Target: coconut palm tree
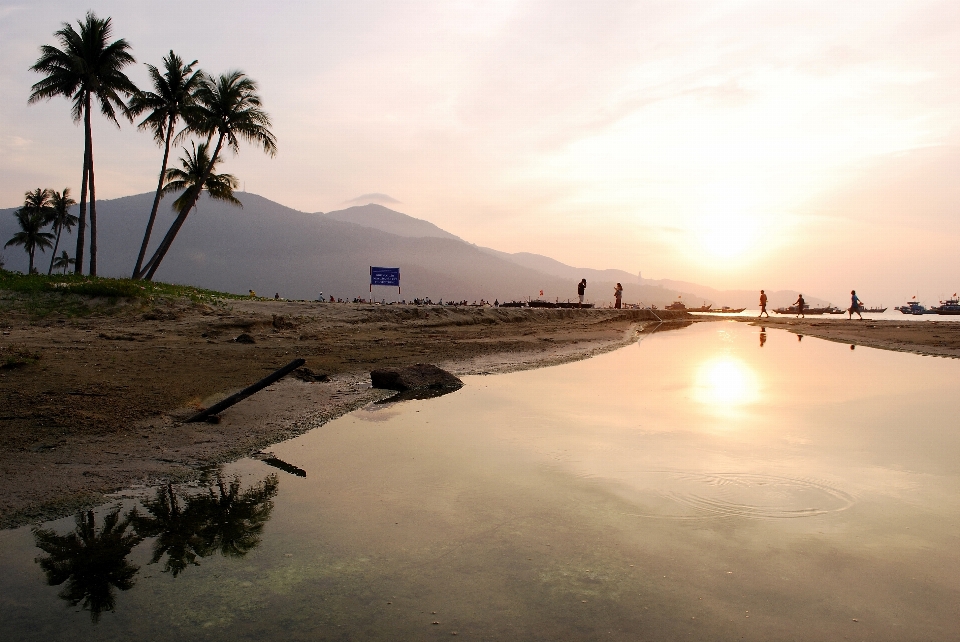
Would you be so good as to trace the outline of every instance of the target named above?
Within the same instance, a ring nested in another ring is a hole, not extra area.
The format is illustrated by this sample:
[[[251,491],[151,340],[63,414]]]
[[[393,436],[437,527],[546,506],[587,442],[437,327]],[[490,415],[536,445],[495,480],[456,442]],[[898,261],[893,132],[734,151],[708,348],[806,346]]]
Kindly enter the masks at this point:
[[[47,274],[52,274],[53,267],[61,267],[54,265],[62,231],[65,229],[69,232],[79,221],[78,217],[69,213],[69,209],[78,203],[70,196],[70,189],[65,187],[62,192],[50,191],[50,204],[51,210],[49,220],[56,237],[51,259],[51,263]]]
[[[24,205],[15,212],[21,231],[14,234],[4,247],[19,245],[23,246],[29,257],[29,269],[28,274],[33,274],[35,270],[34,265],[35,253],[38,248],[42,250],[52,247],[53,234],[43,231],[44,227],[50,222],[52,215],[52,210],[50,206],[50,191],[38,188],[39,189],[25,193]]]
[[[184,191],[172,204],[174,211],[181,213],[190,202],[193,189],[203,181],[202,189],[207,191],[211,198],[227,202],[242,208],[243,204],[232,193],[240,184],[235,177],[229,174],[216,174],[210,170],[211,164],[206,142],[197,146],[191,142],[192,150],[184,149],[185,155],[179,159],[182,169],[170,168],[166,171],[165,184],[162,191],[163,195]]]
[[[161,197],[175,127],[181,116],[188,119],[190,115],[190,110],[195,102],[195,93],[203,76],[202,71],[192,71],[198,60],[187,64],[171,50],[168,56],[163,59],[164,70],[162,74],[154,65],[146,65],[155,91],[151,92],[141,91],[134,95],[129,105],[131,113],[137,115],[149,110],[147,117],[138,125],[139,129],[152,129],[156,142],[165,147],[157,189],[142,244],[133,273],[134,276],[140,272],[155,221]]]
[[[65,274],[67,269],[72,265],[75,264],[75,259],[70,258],[66,250],[62,250],[61,255],[53,260],[52,267],[58,269],[62,269],[62,273]]]
[[[230,147],[235,153],[239,153],[239,142],[243,140],[258,145],[270,156],[275,156],[277,148],[275,135],[270,131],[271,123],[270,118],[262,108],[262,101],[257,93],[258,85],[241,71],[232,71],[214,78],[205,75],[197,92],[197,103],[194,122],[189,124],[190,131],[207,137],[208,144],[216,136],[217,142],[206,172],[211,173],[219,160],[224,144]],[[151,280],[188,215],[198,200],[207,182],[205,176],[193,185],[181,198],[183,206],[177,209],[178,215],[153,255],[135,277]]]
[[[76,273],[82,273],[86,219],[86,204],[89,182],[90,212],[90,274],[95,276],[97,271],[97,225],[91,118],[92,103],[95,97],[102,114],[119,126],[116,116],[117,108],[127,117],[131,118],[123,98],[133,94],[138,90],[121,69],[136,61],[129,52],[130,46],[124,38],[109,43],[112,32],[111,18],[101,19],[89,11],[84,20],[77,22],[79,33],[70,23],[63,23],[62,28],[54,34],[62,48],[47,45],[41,46],[41,56],[30,69],[46,76],[34,85],[28,102],[33,103],[59,96],[72,100],[71,112],[75,123],[84,120],[85,139],[83,172],[76,258]]]
[[[36,559],[51,586],[68,583],[59,596],[71,604],[89,610],[93,622],[98,622],[101,612],[113,610],[115,603],[114,588],[124,591],[133,587],[138,567],[126,559],[132,550],[142,539],[137,533],[127,530],[130,523],[129,516],[120,517],[119,508],[105,516],[98,532],[93,511],[82,512],[77,515],[75,531],[59,536],[53,530],[33,529],[36,547],[48,555]]]

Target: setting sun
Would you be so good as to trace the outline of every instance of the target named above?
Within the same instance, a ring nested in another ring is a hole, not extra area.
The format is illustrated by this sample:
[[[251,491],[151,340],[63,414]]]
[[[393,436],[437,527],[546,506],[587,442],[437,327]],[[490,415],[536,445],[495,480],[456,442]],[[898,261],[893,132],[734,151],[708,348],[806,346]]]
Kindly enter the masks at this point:
[[[755,374],[742,360],[727,356],[723,356],[708,361],[701,365],[697,372],[695,383],[695,398],[715,412],[722,413],[734,410],[738,407],[756,402],[760,395],[759,383]]]

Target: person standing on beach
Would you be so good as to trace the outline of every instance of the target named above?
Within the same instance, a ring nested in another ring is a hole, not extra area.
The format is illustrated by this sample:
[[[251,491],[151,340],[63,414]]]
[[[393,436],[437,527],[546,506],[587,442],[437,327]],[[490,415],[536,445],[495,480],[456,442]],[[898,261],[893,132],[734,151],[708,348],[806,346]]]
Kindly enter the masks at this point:
[[[805,318],[804,314],[805,302],[801,293],[798,297],[797,301],[794,303],[797,307],[797,313],[796,317]]]
[[[584,277],[578,285],[579,307],[583,308],[582,307],[584,300],[586,284],[587,283]]]
[[[621,309],[623,287],[619,281],[616,285],[614,294],[615,296],[615,309]]]
[[[769,314],[766,309],[767,302],[768,298],[764,291],[761,288],[760,295],[760,309],[761,307],[760,313],[757,318],[761,318],[765,313],[769,319]]]
[[[855,290],[851,290],[851,306],[848,311],[849,315],[849,319],[847,320],[852,320],[852,314],[856,311],[861,321],[863,318],[861,312],[862,303],[859,299],[857,295]]]

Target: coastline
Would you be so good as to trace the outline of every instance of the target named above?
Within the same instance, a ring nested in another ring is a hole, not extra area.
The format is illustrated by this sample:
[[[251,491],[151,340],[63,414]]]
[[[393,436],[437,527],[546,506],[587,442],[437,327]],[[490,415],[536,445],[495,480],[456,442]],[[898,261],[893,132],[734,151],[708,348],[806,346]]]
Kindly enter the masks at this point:
[[[375,367],[430,362],[459,375],[482,375],[549,366],[585,358],[630,344],[642,333],[691,323],[686,313],[657,313],[666,323],[661,325],[651,312],[640,310],[564,310],[391,306],[241,300],[213,306],[182,301],[147,309],[131,307],[109,316],[39,319],[7,312],[0,316],[0,348],[14,346],[40,356],[36,361],[19,368],[0,369],[0,405],[10,410],[0,413],[0,529],[56,518],[106,501],[110,493],[126,488],[194,480],[211,467],[252,454],[393,393],[370,388],[369,371]],[[304,357],[310,370],[330,376],[325,382],[307,382],[288,377],[222,413],[220,423],[183,424],[183,420],[199,408],[211,405],[296,357]],[[247,345],[234,339],[244,333],[255,341]]]

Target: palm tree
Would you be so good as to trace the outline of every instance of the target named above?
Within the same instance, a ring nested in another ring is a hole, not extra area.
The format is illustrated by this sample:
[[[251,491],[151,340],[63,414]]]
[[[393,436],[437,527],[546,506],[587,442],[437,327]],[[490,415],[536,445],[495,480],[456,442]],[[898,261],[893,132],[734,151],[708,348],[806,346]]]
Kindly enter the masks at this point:
[[[154,201],[141,247],[133,273],[134,277],[141,270],[160,202],[174,129],[181,115],[189,119],[191,108],[195,102],[195,93],[203,76],[202,71],[193,71],[196,60],[186,65],[171,49],[168,56],[163,58],[164,70],[163,74],[153,65],[146,65],[154,88],[154,92],[137,92],[129,104],[130,113],[137,115],[149,110],[149,114],[139,125],[139,129],[151,129],[157,142],[165,147],[159,179]]]
[[[217,135],[217,143],[205,173],[211,173],[220,159],[220,153],[225,143],[238,154],[240,139],[260,146],[270,157],[276,154],[276,138],[270,130],[271,122],[268,115],[262,108],[262,102],[257,92],[257,83],[239,71],[232,71],[214,78],[204,75],[197,96],[196,118],[189,126],[190,131],[207,137],[208,143]],[[206,185],[205,175],[180,198],[184,205],[177,209],[178,215],[154,254],[135,277],[151,280],[189,213],[195,205]]]
[[[70,188],[65,188],[62,192],[50,191],[51,214],[49,220],[56,236],[56,240],[53,249],[50,266],[48,270],[48,275],[51,274],[54,267],[60,267],[59,265],[55,266],[56,256],[62,231],[65,229],[69,232],[78,223],[79,218],[69,213],[70,206],[76,205],[76,201],[70,197]]]
[[[120,519],[119,508],[105,516],[102,527],[98,533],[93,511],[77,514],[75,531],[61,536],[51,530],[37,529],[33,530],[36,546],[48,556],[35,559],[45,573],[48,585],[55,586],[68,582],[59,596],[74,606],[78,605],[90,611],[92,622],[98,622],[101,612],[113,610],[115,603],[113,588],[125,591],[133,587],[138,567],[126,559],[132,550],[143,538],[127,529],[130,524],[129,516]]]
[[[76,258],[76,273],[82,273],[82,259],[84,251],[88,181],[90,201],[90,274],[95,276],[97,271],[97,225],[91,118],[91,108],[93,97],[97,99],[102,114],[119,126],[116,116],[116,107],[130,119],[130,114],[121,96],[130,96],[138,90],[121,69],[136,61],[129,52],[130,46],[124,38],[109,43],[112,31],[111,18],[100,19],[92,12],[88,12],[84,20],[78,21],[79,33],[68,22],[55,34],[62,48],[47,45],[41,46],[41,56],[30,70],[47,75],[33,86],[28,103],[33,103],[62,95],[72,100],[71,112],[75,123],[84,120],[85,136],[84,159]]]
[[[37,190],[25,193],[24,205],[15,212],[21,231],[16,233],[3,247],[22,245],[29,256],[29,267],[28,274],[33,274],[35,270],[34,265],[35,253],[38,248],[43,250],[52,246],[53,234],[41,231],[51,220],[50,194],[48,190],[38,188]]]
[[[180,158],[182,169],[174,168],[167,169],[165,178],[166,182],[161,191],[164,195],[184,190],[182,195],[173,202],[172,207],[178,213],[182,212],[189,202],[192,195],[192,190],[203,182],[202,189],[206,190],[211,198],[227,202],[242,208],[243,204],[233,194],[233,190],[238,187],[239,181],[233,176],[229,174],[216,174],[210,169],[211,163],[206,143],[202,143],[198,146],[191,144],[193,151],[185,149],[185,156]]]
[[[53,268],[60,269],[62,268],[63,272],[61,273],[65,274],[67,269],[76,262],[74,258],[70,258],[66,250],[62,250],[61,256],[54,258],[52,265]]]

